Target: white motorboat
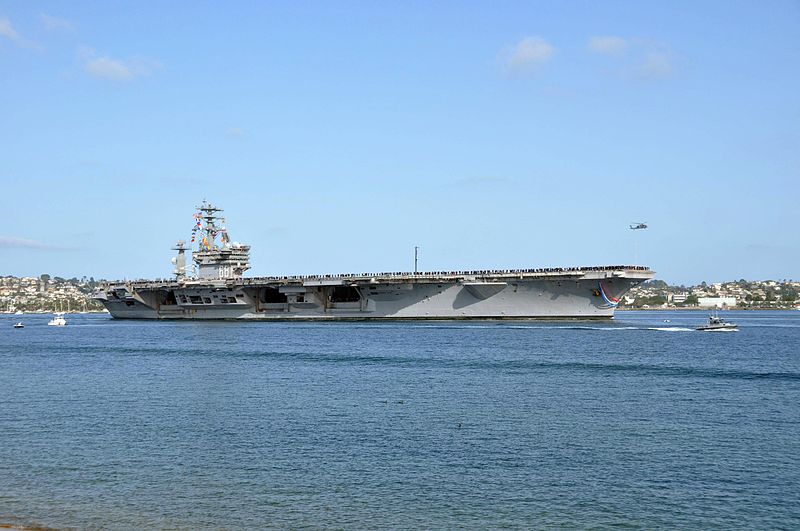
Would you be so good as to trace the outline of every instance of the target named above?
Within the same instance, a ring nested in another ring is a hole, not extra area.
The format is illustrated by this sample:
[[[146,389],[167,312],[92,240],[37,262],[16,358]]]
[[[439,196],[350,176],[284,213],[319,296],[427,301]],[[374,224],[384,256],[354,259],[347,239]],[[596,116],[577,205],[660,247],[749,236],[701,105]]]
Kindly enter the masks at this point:
[[[66,326],[66,321],[64,317],[64,312],[56,312],[51,320],[47,324],[50,326]]]
[[[21,322],[19,322],[15,324],[14,323],[13,328],[24,328],[24,324]]]

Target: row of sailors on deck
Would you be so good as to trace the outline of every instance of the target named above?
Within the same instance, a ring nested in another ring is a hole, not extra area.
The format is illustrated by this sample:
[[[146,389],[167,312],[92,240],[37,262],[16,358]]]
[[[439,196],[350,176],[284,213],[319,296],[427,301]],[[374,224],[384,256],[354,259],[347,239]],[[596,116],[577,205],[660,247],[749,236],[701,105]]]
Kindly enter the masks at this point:
[[[285,276],[254,277],[239,279],[246,283],[265,281],[300,279],[324,279],[347,278],[401,277],[438,276],[442,277],[471,275],[473,276],[507,274],[530,274],[599,271],[619,270],[623,269],[645,271],[649,269],[645,266],[620,265],[615,266],[570,267],[566,268],[538,268],[505,270],[501,269],[485,270],[453,271],[413,272],[388,272],[378,273],[307,275]],[[135,283],[150,283],[173,282],[170,280],[146,280],[142,279],[131,281]]]
[[[307,275],[266,277],[256,277],[245,280],[252,281],[266,280],[311,279],[321,279],[390,277],[451,276],[513,274],[530,274],[599,271],[618,270],[622,269],[635,270],[648,270],[646,266],[619,266],[572,267],[568,268],[539,268],[504,270],[500,269],[488,270],[446,271],[418,272],[391,272],[355,274],[355,273],[341,274]]]

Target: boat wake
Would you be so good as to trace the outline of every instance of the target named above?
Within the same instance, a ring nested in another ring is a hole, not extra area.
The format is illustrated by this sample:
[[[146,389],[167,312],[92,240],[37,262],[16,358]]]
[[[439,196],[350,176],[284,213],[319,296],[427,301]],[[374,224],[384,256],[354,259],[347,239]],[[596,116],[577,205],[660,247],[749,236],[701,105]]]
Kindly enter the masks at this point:
[[[695,330],[691,328],[674,326],[670,327],[656,327],[634,326],[564,326],[542,327],[531,326],[529,327],[518,327],[521,328],[538,328],[553,329],[576,330],[605,331],[628,331],[632,330],[645,331],[682,332],[690,332]]]
[[[395,326],[406,328],[441,329],[461,329],[468,330],[472,329],[519,330],[566,330],[589,331],[602,331],[611,332],[636,330],[643,331],[684,332],[696,331],[692,328],[676,326],[655,327],[639,326],[618,326],[564,325],[510,324],[497,324],[459,324],[455,325],[445,324],[416,324],[414,325],[402,324]],[[361,325],[366,327],[375,326],[373,323]]]

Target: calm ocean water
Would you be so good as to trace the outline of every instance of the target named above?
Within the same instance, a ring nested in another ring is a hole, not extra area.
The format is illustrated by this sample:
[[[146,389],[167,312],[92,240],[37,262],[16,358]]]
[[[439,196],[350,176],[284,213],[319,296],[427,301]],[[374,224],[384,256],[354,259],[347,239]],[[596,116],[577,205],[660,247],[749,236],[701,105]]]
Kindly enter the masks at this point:
[[[800,312],[726,312],[742,331],[718,334],[691,331],[706,315],[700,312],[620,312],[615,322],[219,323],[114,321],[104,316],[72,315],[66,328],[46,327],[47,316],[22,316],[26,329],[10,328],[21,316],[0,316],[0,524],[77,528],[538,528],[542,527],[723,528],[800,528]]]

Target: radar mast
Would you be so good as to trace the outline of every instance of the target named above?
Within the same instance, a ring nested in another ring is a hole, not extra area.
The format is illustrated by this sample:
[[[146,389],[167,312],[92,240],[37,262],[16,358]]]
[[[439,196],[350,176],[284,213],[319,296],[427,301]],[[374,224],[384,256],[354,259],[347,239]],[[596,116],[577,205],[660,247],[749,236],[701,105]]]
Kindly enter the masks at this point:
[[[171,248],[179,253],[172,259],[172,262],[175,266],[173,273],[178,281],[182,281],[186,276],[186,259],[185,252],[187,248],[184,240],[180,240]]]

